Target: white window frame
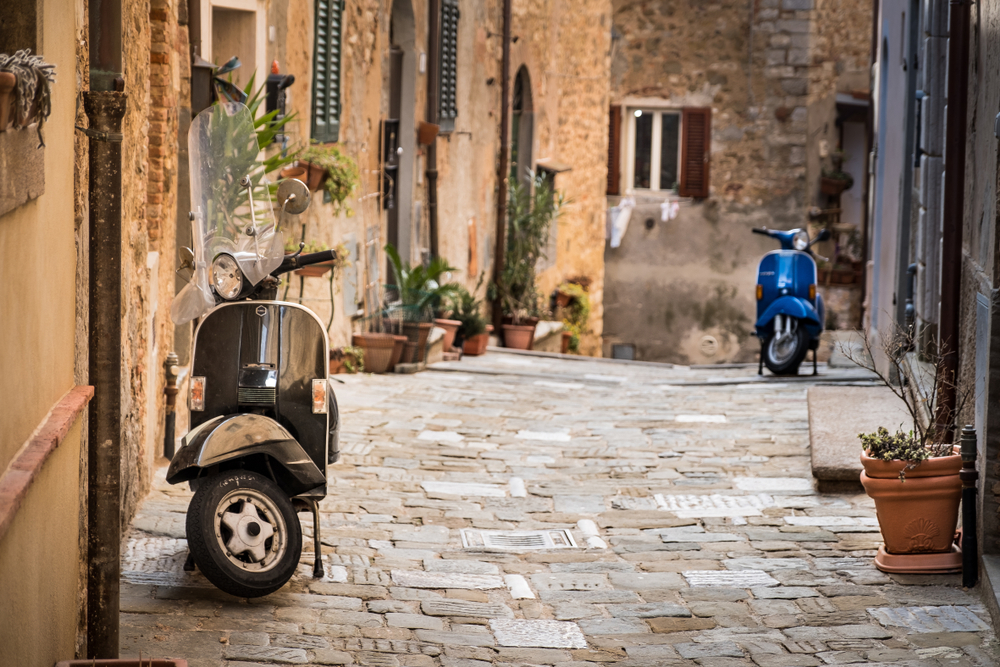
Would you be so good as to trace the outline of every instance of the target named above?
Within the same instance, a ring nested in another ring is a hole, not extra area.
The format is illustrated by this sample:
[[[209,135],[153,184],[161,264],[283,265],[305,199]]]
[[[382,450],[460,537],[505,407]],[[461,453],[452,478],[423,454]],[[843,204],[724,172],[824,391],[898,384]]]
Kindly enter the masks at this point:
[[[661,153],[658,147],[662,145],[662,115],[678,115],[678,140],[677,163],[678,167],[677,182],[680,183],[682,167],[681,156],[683,135],[682,118],[682,110],[677,108],[660,108],[641,106],[624,107],[628,120],[625,124],[626,144],[626,150],[621,152],[626,162],[624,172],[626,180],[626,192],[672,192],[676,191],[670,183],[666,188],[659,183],[661,166]],[[651,148],[651,161],[650,188],[638,188],[634,187],[635,162],[636,118],[635,113],[637,110],[654,116],[652,127]]]

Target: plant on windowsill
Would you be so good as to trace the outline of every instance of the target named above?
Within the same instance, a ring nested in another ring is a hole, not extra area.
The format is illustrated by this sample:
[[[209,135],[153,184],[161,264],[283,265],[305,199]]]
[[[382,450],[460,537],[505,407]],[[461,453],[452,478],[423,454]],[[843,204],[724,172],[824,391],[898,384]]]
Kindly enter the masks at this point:
[[[308,170],[307,181],[310,190],[317,191],[321,188],[329,195],[334,207],[334,214],[338,216],[342,210],[349,216],[354,213],[344,202],[353,192],[359,180],[359,173],[357,165],[353,159],[341,152],[339,146],[314,143],[302,152],[298,162]]]
[[[575,354],[579,354],[580,337],[586,332],[590,311],[589,295],[583,286],[574,282],[565,282],[559,286],[557,293],[567,295],[569,299],[565,306],[563,321],[566,331],[562,334],[566,342],[564,352],[571,352]]]
[[[536,270],[539,259],[544,258],[551,225],[556,223],[566,202],[563,195],[555,190],[549,180],[533,173],[531,187],[518,181],[511,182],[507,210],[508,218],[504,265],[498,281],[489,286],[490,299],[499,299],[505,319],[503,334],[505,346],[517,349],[530,349],[533,341],[535,325],[542,314],[536,282]]]
[[[862,444],[862,484],[873,499],[885,545],[876,558],[876,566],[887,571],[914,571],[899,568],[897,556],[926,555],[927,568],[950,562],[962,488],[959,473],[962,463],[952,444],[943,441],[969,397],[969,392],[957,386],[939,351],[925,348],[918,357],[912,331],[894,327],[879,334],[877,343],[866,331],[862,333],[862,352],[842,347],[843,354],[856,364],[871,372],[904,403],[911,417],[913,427],[907,432],[900,427],[894,434],[882,426],[871,434],[858,434]],[[954,391],[955,407],[947,412],[935,402],[942,391]],[[873,360],[888,359],[888,368],[881,367]],[[897,382],[892,378],[906,378],[904,383]]]
[[[23,129],[34,123],[38,122],[38,132],[40,144],[44,146],[41,133],[42,126],[51,112],[51,84],[55,82],[55,65],[46,63],[41,55],[31,55],[29,48],[10,55],[0,53],[0,132],[7,130],[13,123],[14,129]]]

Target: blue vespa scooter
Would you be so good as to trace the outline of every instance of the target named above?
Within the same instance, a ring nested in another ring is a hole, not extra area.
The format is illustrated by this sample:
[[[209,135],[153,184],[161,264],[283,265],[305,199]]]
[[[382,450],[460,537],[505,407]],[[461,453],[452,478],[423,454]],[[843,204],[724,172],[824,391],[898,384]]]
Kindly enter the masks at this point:
[[[759,263],[756,290],[757,309],[756,334],[761,341],[760,363],[758,373],[762,374],[764,364],[774,375],[796,375],[809,349],[813,350],[813,375],[817,372],[816,355],[819,339],[824,327],[825,310],[822,298],[817,292],[817,267],[810,248],[813,244],[830,238],[829,230],[824,229],[811,241],[808,232],[802,229],[783,231],[753,228],[753,233],[769,236],[780,241],[781,249],[767,253]]]

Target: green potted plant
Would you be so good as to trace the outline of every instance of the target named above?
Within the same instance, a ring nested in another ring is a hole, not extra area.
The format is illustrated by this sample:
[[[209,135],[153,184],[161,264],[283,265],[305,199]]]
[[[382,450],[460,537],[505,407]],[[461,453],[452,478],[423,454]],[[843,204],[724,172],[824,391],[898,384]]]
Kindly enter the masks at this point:
[[[460,325],[456,334],[456,344],[462,348],[464,355],[477,356],[485,352],[488,342],[487,321],[482,312],[483,303],[481,299],[477,299],[474,293],[468,291],[464,286],[460,286],[452,297],[452,316],[459,321]]]
[[[874,500],[880,528],[885,543],[876,557],[876,566],[887,572],[923,572],[946,571],[962,564],[952,548],[962,490],[959,474],[962,463],[961,458],[946,438],[968,397],[968,392],[960,391],[945,364],[943,354],[926,349],[918,356],[912,332],[897,328],[880,333],[877,344],[863,331],[861,353],[842,347],[845,356],[876,375],[906,406],[912,421],[912,429],[891,432],[884,426],[869,434],[858,434],[862,444],[861,462],[863,466],[861,481],[867,493]],[[955,408],[946,413],[936,407],[937,398],[942,390],[955,391]],[[888,359],[888,368],[882,367],[873,360]],[[905,377],[905,382],[893,381]]]
[[[850,189],[853,185],[854,180],[853,176],[842,169],[842,165],[846,155],[841,151],[836,151],[830,155],[830,162],[833,168],[825,168],[822,170],[820,188],[823,194],[834,196],[840,195],[844,191]]]
[[[349,215],[353,212],[344,203],[353,192],[359,180],[359,173],[357,165],[353,159],[344,154],[337,145],[313,144],[299,155],[299,165],[307,168],[307,184],[312,191],[323,189],[330,197],[336,216],[343,210]]]
[[[348,346],[339,348],[331,349],[330,354],[329,370],[330,374],[346,373],[353,374],[365,371],[364,360],[364,350],[358,347]]]
[[[491,298],[499,298],[505,318],[503,337],[505,346],[520,349],[530,349],[534,335],[534,329],[541,313],[536,282],[536,269],[539,259],[545,256],[544,249],[548,241],[550,226],[557,221],[565,202],[563,195],[555,191],[549,180],[535,173],[530,186],[516,181],[511,184],[508,202],[508,217],[504,264],[498,281],[490,287]]]
[[[579,353],[579,345],[581,336],[586,332],[590,311],[590,305],[589,296],[586,290],[582,285],[575,282],[564,282],[557,289],[559,294],[567,297],[564,309],[563,325],[567,328],[563,335],[565,348],[563,352]]]
[[[426,355],[427,338],[433,325],[433,314],[458,287],[456,283],[442,283],[443,275],[458,270],[441,257],[436,257],[426,266],[419,264],[415,266],[403,261],[392,244],[387,244],[384,248],[393,270],[395,284],[387,286],[395,295],[395,300],[387,305],[387,319],[401,319],[403,333],[408,339],[407,348],[411,354],[404,354],[403,361],[407,363],[422,361]]]

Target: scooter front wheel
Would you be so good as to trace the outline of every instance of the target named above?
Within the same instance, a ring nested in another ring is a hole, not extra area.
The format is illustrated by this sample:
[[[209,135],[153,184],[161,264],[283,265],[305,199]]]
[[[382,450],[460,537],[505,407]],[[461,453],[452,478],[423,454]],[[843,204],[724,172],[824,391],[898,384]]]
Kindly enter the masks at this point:
[[[260,597],[278,590],[291,578],[297,568],[302,546],[301,527],[291,502],[276,484],[264,476],[245,470],[233,470],[205,479],[198,486],[187,513],[186,530],[190,550],[198,567],[213,584],[223,591],[239,597]]]
[[[780,338],[773,331],[765,343],[763,351],[765,366],[776,375],[795,375],[807,352],[808,346],[808,335],[804,327],[800,326],[798,322],[794,322],[792,331],[784,333]]]

